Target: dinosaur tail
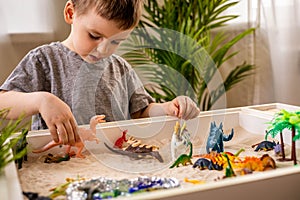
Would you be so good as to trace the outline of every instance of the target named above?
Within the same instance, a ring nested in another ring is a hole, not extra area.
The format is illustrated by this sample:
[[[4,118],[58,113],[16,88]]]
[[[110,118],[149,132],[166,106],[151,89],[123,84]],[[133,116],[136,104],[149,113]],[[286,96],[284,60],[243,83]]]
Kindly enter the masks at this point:
[[[226,136],[227,135],[223,134],[223,141],[230,141],[233,137],[234,133],[234,129],[232,129],[230,134]]]
[[[159,162],[163,163],[164,162],[162,157],[161,156],[158,151],[155,151],[151,152],[151,155],[156,158]]]
[[[58,143],[54,141],[52,141],[50,142],[40,149],[36,149],[31,152],[36,153],[41,153],[46,151],[56,146],[61,145],[61,144],[59,141]]]
[[[174,168],[176,166],[180,163],[179,158],[168,168]]]

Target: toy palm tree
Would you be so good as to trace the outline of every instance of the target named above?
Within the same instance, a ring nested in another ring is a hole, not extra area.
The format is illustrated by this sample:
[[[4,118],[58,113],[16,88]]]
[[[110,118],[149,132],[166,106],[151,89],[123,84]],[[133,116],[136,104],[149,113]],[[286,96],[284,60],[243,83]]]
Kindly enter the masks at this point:
[[[280,112],[276,113],[274,119],[269,123],[271,124],[268,128],[267,132],[266,133],[266,139],[270,133],[273,138],[279,133],[280,133],[280,137],[282,150],[282,159],[280,160],[286,161],[293,160],[295,165],[297,164],[296,151],[296,146],[295,141],[299,139],[300,139],[300,111],[293,112],[289,112],[285,110],[281,110]],[[284,129],[292,130],[291,131],[292,137],[291,158],[289,159],[285,158],[284,149],[284,143],[282,133]]]

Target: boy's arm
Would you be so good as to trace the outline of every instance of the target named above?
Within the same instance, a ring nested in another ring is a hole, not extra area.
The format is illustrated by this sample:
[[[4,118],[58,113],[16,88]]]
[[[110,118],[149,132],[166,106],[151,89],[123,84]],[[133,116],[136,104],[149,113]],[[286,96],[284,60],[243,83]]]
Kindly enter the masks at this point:
[[[189,97],[185,96],[179,96],[177,97],[171,101],[163,103],[152,103],[147,106],[144,110],[131,114],[133,118],[148,117],[161,116],[165,115],[174,116],[188,120],[186,119],[191,119],[196,117],[199,115],[200,111],[195,102],[190,99]]]
[[[8,119],[17,119],[20,115],[25,114],[25,116],[30,116],[35,114],[40,113],[48,127],[54,141],[57,142],[60,140],[65,144],[75,144],[75,141],[80,141],[79,137],[77,133],[77,125],[74,117],[68,105],[66,104],[53,94],[46,92],[39,92],[25,93],[13,91],[0,91],[0,110],[6,108],[10,109],[10,110],[7,116]]]

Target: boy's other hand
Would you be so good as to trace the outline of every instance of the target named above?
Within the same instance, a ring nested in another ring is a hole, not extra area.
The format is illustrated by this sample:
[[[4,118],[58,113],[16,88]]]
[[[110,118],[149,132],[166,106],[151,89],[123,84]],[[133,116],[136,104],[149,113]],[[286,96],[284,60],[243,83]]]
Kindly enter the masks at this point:
[[[186,120],[194,118],[198,116],[200,112],[200,109],[198,108],[196,104],[193,100],[186,96],[179,96],[169,102],[168,110],[167,113],[172,116],[177,116],[175,117],[181,118]]]
[[[46,92],[41,92],[42,97],[40,103],[39,107],[39,111],[46,124],[48,127],[54,141],[57,142],[61,141],[64,144],[68,144],[73,145],[80,140],[77,130],[77,124],[75,119],[68,105],[54,95]]]

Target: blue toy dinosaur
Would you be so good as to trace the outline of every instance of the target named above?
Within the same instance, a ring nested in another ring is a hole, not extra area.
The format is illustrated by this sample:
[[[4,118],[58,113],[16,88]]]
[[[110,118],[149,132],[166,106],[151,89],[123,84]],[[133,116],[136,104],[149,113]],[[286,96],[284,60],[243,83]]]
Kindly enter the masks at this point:
[[[224,148],[223,141],[227,141],[231,140],[234,134],[234,130],[232,129],[230,134],[229,135],[225,135],[223,131],[223,126],[222,122],[221,122],[219,127],[217,127],[215,122],[212,122],[210,128],[210,132],[207,141],[206,149],[207,153],[210,153],[210,151],[216,151],[219,153],[224,151]]]

